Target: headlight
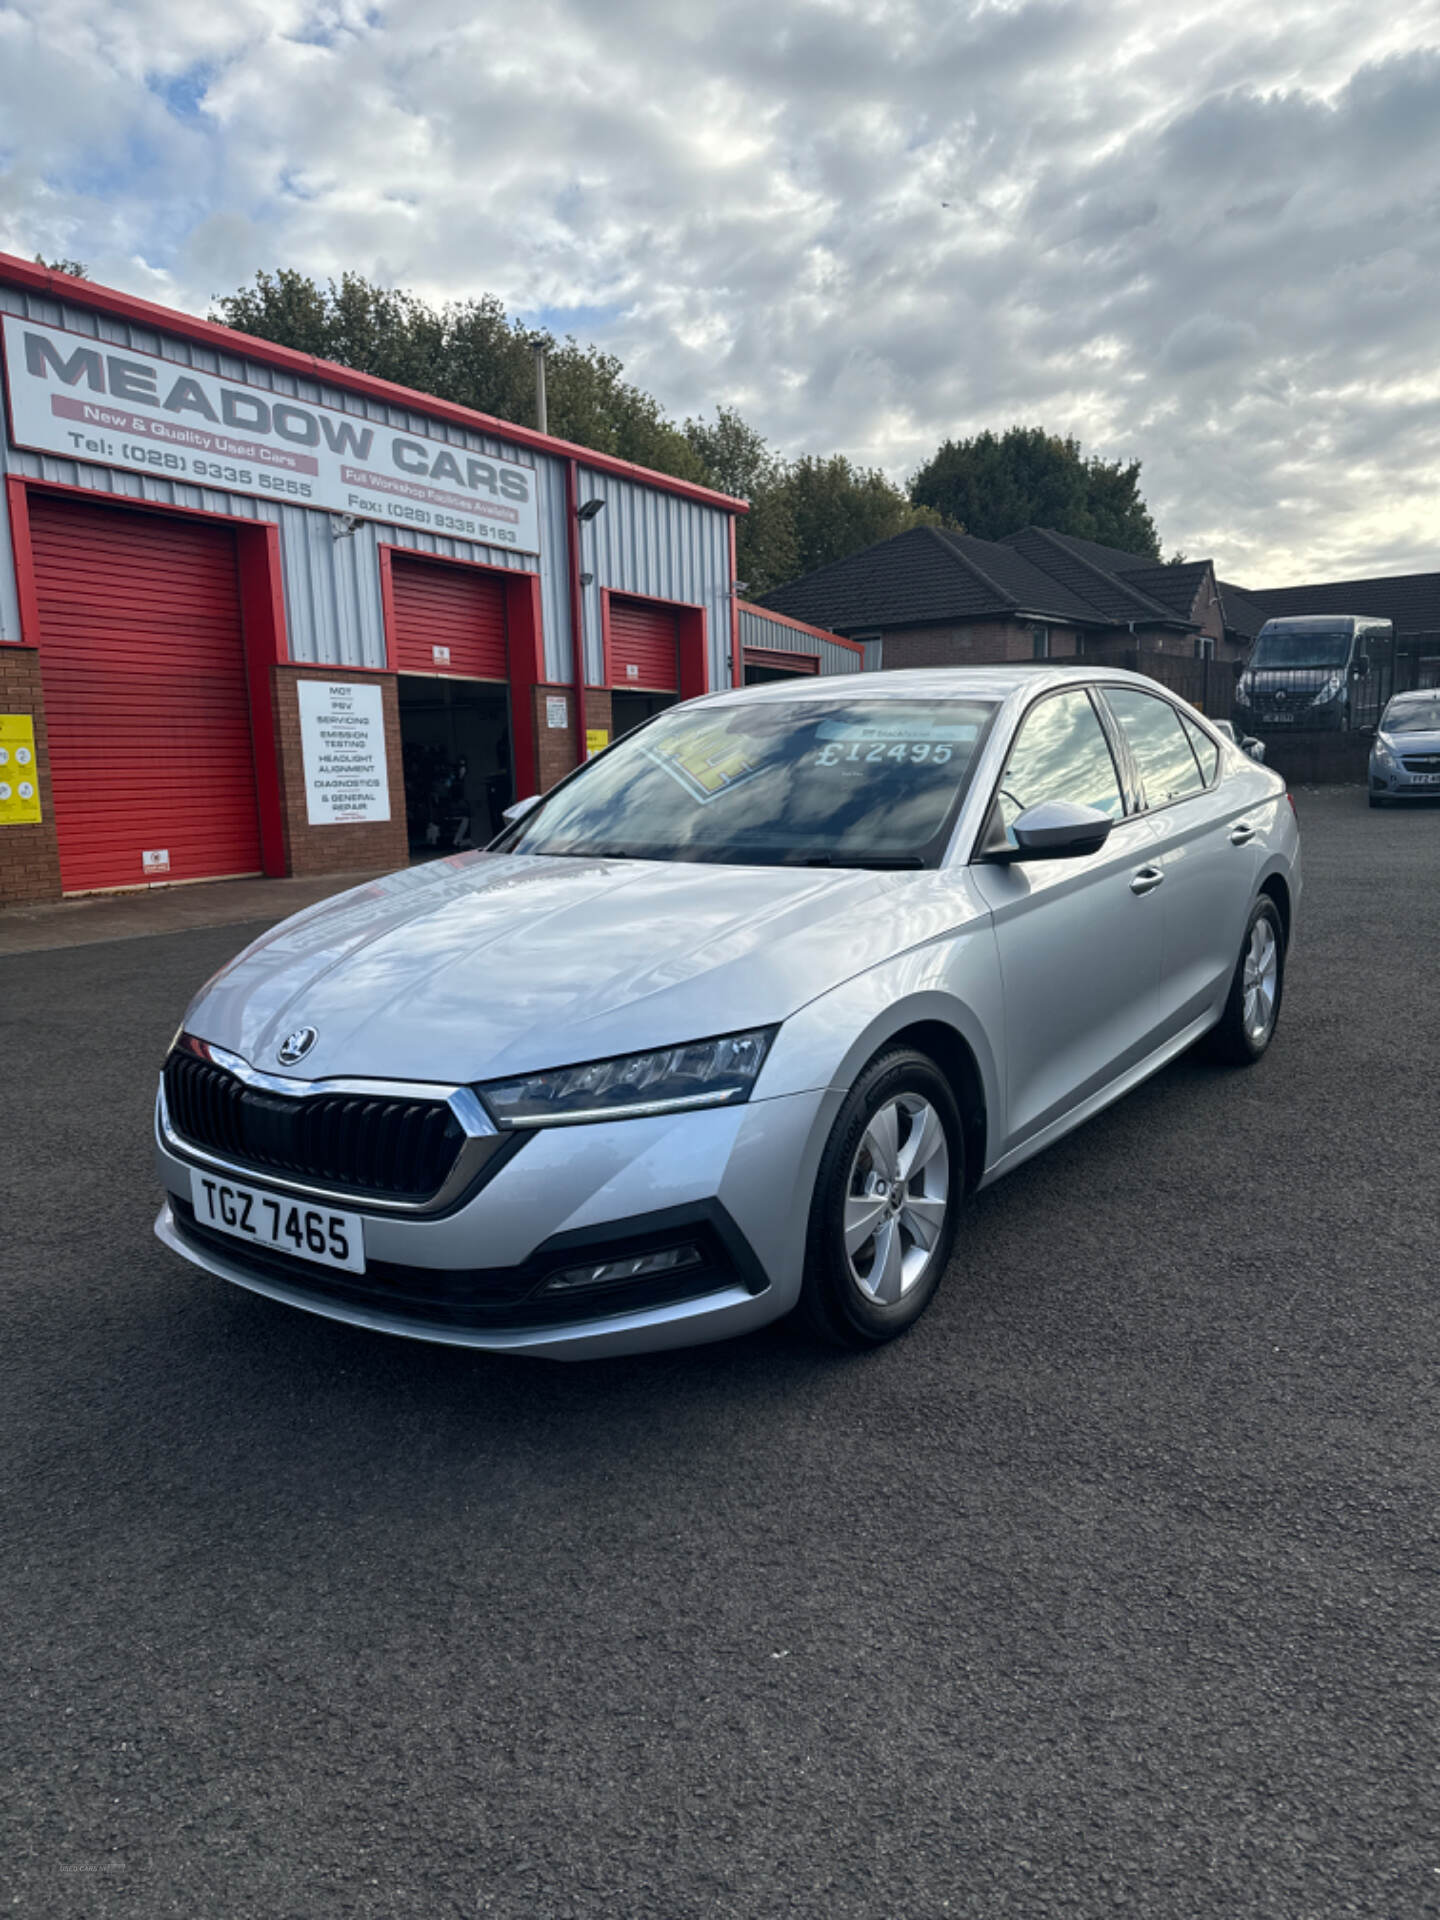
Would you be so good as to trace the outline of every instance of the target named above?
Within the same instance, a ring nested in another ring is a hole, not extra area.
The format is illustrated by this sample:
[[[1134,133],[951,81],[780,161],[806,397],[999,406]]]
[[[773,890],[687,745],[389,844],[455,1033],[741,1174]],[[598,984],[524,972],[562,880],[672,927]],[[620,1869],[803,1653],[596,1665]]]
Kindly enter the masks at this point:
[[[636,1117],[740,1103],[748,1098],[774,1036],[774,1027],[591,1063],[545,1071],[502,1082],[487,1083],[478,1089],[497,1123],[505,1130]]]
[[[1312,704],[1323,704],[1337,697],[1343,688],[1344,684],[1344,674],[1332,676],[1314,697]]]
[[[1377,734],[1372,744],[1372,757],[1377,760],[1393,763],[1394,755],[1392,747],[1382,735]]]

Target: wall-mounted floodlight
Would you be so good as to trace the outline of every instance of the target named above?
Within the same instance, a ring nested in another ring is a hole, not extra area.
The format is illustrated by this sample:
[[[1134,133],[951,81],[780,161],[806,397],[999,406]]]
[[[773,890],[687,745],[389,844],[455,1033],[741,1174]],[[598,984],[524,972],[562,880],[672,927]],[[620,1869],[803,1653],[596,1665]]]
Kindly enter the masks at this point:
[[[352,536],[358,529],[361,523],[358,517],[348,512],[331,516],[331,527],[332,539],[336,541]]]
[[[590,572],[581,572],[579,575],[579,582],[582,587],[587,587],[594,583],[594,574]]]
[[[592,521],[604,508],[606,503],[603,498],[590,498],[577,508],[577,517],[582,523]]]

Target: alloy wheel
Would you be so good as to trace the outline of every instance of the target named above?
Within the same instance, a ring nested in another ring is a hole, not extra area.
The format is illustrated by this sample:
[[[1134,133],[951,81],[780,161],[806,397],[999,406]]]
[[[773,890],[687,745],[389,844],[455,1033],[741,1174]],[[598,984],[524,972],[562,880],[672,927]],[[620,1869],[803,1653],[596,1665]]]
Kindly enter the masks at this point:
[[[1253,925],[1244,961],[1243,992],[1243,1016],[1246,1033],[1252,1044],[1258,1047],[1266,1041],[1274,1020],[1279,969],[1279,950],[1274,930],[1267,918],[1261,917]]]
[[[851,1273],[862,1292],[878,1305],[894,1305],[925,1277],[943,1229],[949,1200],[950,1158],[944,1126],[936,1109],[920,1094],[902,1093],[883,1103],[870,1119],[856,1147],[846,1185],[843,1237]]]

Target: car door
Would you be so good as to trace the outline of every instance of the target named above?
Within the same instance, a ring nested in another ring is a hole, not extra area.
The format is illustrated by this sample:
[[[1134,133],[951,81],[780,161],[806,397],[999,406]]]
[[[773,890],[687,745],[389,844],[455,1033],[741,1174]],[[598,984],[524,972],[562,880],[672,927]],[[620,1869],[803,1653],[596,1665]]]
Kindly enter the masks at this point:
[[[1064,799],[1099,808],[1117,821],[1105,844],[1096,854],[1074,858],[996,863],[977,860],[970,872],[992,911],[1005,997],[1006,1153],[1013,1151],[1139,1060],[1155,1045],[1162,946],[1159,867],[1154,859],[1151,822],[1141,813],[1128,812],[1119,769],[1098,710],[1084,686],[1048,692],[1026,711],[1010,748],[994,799],[1008,833],[1018,812],[1045,799]]]
[[[1164,882],[1159,890],[1163,925],[1161,1039],[1173,1036],[1211,1011],[1229,986],[1258,877],[1262,844],[1256,819],[1247,816],[1238,783],[1226,780],[1221,770],[1224,757],[1213,740],[1161,692],[1109,684],[1101,696],[1123,734],[1139,778]]]

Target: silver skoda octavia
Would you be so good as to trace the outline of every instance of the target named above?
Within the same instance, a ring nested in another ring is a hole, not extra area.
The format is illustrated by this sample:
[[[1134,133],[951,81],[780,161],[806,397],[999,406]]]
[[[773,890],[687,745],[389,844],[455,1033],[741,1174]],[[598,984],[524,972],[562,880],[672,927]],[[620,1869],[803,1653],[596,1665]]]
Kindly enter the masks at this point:
[[[1284,784],[1151,681],[1117,671],[1031,668],[893,673],[732,691],[671,708],[521,810],[492,848],[394,874],[297,915],[252,944],[198,994],[163,1068],[155,1112],[163,1242],[206,1271],[307,1310],[410,1337],[569,1359],[720,1339],[798,1309],[822,1336],[858,1348],[887,1340],[914,1323],[943,1281],[970,1192],[999,1178],[1201,1039],[1240,1066],[1260,1059],[1274,1035],[1300,879],[1298,832]]]

